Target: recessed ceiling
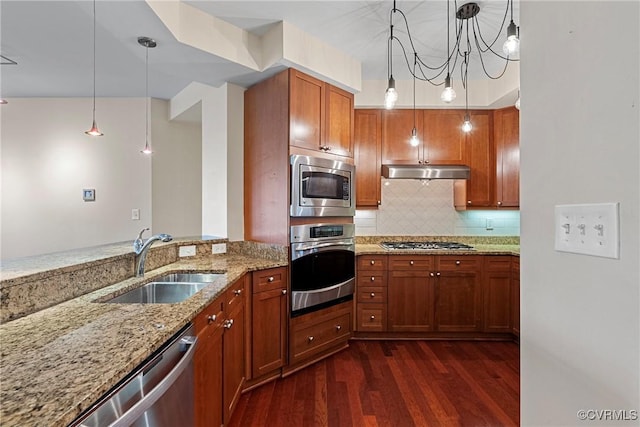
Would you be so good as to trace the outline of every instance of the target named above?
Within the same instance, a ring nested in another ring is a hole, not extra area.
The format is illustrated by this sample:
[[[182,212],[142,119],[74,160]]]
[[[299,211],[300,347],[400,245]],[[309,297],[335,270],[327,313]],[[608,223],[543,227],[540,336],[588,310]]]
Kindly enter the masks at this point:
[[[138,36],[148,36],[157,41],[158,47],[149,51],[149,95],[168,100],[194,80],[217,87],[228,81],[246,87],[267,76],[179,42],[171,34],[144,0],[121,1],[97,0],[96,8],[96,96],[139,97],[145,95],[145,49],[137,43]],[[92,25],[93,2],[89,1],[43,1],[3,0],[0,4],[1,34],[1,53],[19,64],[0,66],[0,93],[2,97],[74,97],[91,96],[93,88]],[[277,22],[285,20],[362,62],[362,79],[387,79],[387,42],[392,1],[319,1],[315,0],[287,1],[232,1],[188,0],[188,4],[260,36]],[[446,47],[446,2],[441,0],[427,1],[397,1],[397,7],[406,14],[418,53],[435,65],[442,61]],[[485,41],[494,38],[504,18],[507,0],[476,1],[481,10],[478,16]],[[394,76],[398,80],[410,78],[400,49],[394,47]],[[482,75],[481,65],[473,59],[469,68],[470,78]],[[398,37],[406,32],[398,18],[394,18]],[[504,29],[495,47],[499,52],[505,33]],[[517,0],[514,4],[514,20],[519,23]],[[451,10],[465,2],[450,1]],[[494,72],[500,68],[500,64],[487,64]]]

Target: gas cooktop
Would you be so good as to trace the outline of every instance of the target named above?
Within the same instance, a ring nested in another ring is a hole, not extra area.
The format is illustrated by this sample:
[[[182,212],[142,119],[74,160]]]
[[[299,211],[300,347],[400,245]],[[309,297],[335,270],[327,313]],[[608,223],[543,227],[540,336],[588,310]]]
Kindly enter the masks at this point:
[[[379,245],[386,249],[397,250],[475,250],[472,246],[456,242],[442,242],[426,241],[424,242],[383,242]]]

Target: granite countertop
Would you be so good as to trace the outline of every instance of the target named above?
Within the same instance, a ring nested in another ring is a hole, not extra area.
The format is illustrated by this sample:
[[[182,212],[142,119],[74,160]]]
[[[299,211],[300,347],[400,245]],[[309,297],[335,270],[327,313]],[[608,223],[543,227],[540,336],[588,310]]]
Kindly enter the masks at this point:
[[[375,254],[397,254],[395,255],[408,254],[439,255],[514,255],[519,256],[520,252],[520,247],[516,244],[473,244],[474,250],[439,250],[399,249],[386,249],[376,243],[360,243],[356,245],[356,255]]]
[[[7,323],[0,325],[2,381],[0,393],[0,421],[6,426],[65,426],[149,356],[226,289],[233,282],[249,271],[286,266],[286,262],[241,255],[228,254],[180,261],[147,272],[144,278],[131,278]],[[94,303],[93,301],[149,281],[151,277],[175,271],[194,271],[224,273],[217,281],[194,296],[178,304],[122,304]]]

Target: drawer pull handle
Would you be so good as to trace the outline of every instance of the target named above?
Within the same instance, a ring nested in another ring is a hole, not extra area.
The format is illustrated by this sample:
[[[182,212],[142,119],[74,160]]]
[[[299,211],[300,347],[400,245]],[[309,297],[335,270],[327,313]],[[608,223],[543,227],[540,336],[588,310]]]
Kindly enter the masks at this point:
[[[341,325],[336,325],[336,331],[340,331],[341,329]]]
[[[375,263],[375,260],[371,260],[370,263],[372,265],[376,264]]]
[[[434,277],[434,273],[432,272],[431,271],[429,275],[431,276],[429,277]]]
[[[215,315],[210,315],[207,317],[208,323],[211,323],[216,321],[217,320],[217,316],[214,314]]]
[[[371,279],[372,282],[375,281],[375,277],[372,276]]]
[[[240,289],[236,290],[235,289],[234,293],[236,296],[240,296],[242,292],[242,290]]]
[[[224,322],[224,328],[227,329],[231,329],[232,325],[233,326],[234,321],[233,319],[229,319]]]
[[[409,263],[410,265],[414,265],[414,261],[412,259]]]
[[[308,336],[308,341],[309,343],[313,341],[314,339],[314,337],[312,336]]]
[[[441,276],[441,274],[442,273],[438,272],[437,271],[436,276],[440,277],[438,276]]]
[[[456,265],[460,265],[461,263],[461,261],[457,260],[455,262]]]
[[[375,297],[375,293],[373,292],[370,293],[371,298],[374,298]]]
[[[370,318],[371,320],[375,320],[375,316],[373,315],[371,315]]]
[[[287,290],[286,289],[282,289],[282,295],[286,295],[287,294]]]
[[[267,280],[269,281],[267,282],[272,282],[274,281],[274,277],[272,276],[270,276]]]

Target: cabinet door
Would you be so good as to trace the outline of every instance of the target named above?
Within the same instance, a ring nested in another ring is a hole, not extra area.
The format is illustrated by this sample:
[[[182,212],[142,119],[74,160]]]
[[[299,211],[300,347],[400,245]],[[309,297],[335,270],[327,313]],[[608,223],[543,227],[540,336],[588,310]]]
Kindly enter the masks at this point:
[[[496,149],[496,160],[497,164],[496,173],[496,195],[498,207],[519,207],[519,175],[520,165],[519,142],[519,111],[514,107],[494,111],[494,129]]]
[[[467,207],[486,207],[493,206],[494,174],[494,164],[491,118],[491,112],[485,111],[476,111],[471,113],[471,119],[473,127],[472,131],[466,135],[465,150],[465,162],[470,168],[470,177],[466,182]]]
[[[513,265],[512,288],[512,332],[517,336],[519,336],[520,328],[520,262],[519,257],[514,259]]]
[[[229,420],[233,410],[237,404],[245,378],[245,369],[244,362],[245,350],[244,346],[245,340],[245,319],[244,288],[242,293],[234,296],[234,301],[229,312],[225,313],[225,318],[223,340],[223,403],[224,419],[225,425]],[[245,278],[239,280],[244,284]],[[226,308],[230,307],[228,302]]]
[[[215,301],[196,318],[196,327],[202,325],[198,338],[198,346],[194,355],[195,413],[196,426],[200,427],[211,426],[218,426],[222,424],[222,389],[223,367],[223,329],[222,325],[223,315],[221,306],[225,303]]]
[[[354,109],[353,107],[354,99],[353,94],[325,83],[326,101],[326,116],[324,145],[329,153],[349,157],[353,157]]]
[[[438,274],[435,283],[435,329],[444,332],[468,332],[480,330],[481,325],[480,318],[480,287],[479,274],[475,272],[443,272]]]
[[[257,378],[280,368],[285,365],[286,349],[286,318],[287,308],[286,287],[262,292],[253,294],[252,299],[252,374],[253,378]]]
[[[421,110],[424,117],[423,129],[424,141],[424,159],[430,164],[462,164],[464,161],[464,148],[465,136],[461,129],[464,118],[464,110]]]
[[[323,82],[298,71],[290,69],[290,145],[318,151],[323,144],[322,126],[324,122],[325,109],[324,96],[324,87]],[[270,100],[265,100],[265,102],[270,102]]]
[[[380,204],[381,198],[381,146],[382,114],[380,110],[355,110],[354,140],[356,175],[356,208],[362,208],[376,207]]]
[[[382,114],[382,163],[411,164],[416,164],[424,159],[423,148],[422,143],[417,147],[412,147],[409,142],[414,124],[414,117],[419,139],[422,141],[423,116],[420,111],[416,111],[414,116],[413,110],[403,109],[405,110],[384,110]]]
[[[512,324],[512,285],[511,256],[485,256],[485,278],[483,282],[484,332],[511,332]]]
[[[390,270],[388,274],[388,288],[387,292],[388,304],[387,312],[388,322],[388,330],[392,332],[420,332],[433,330],[433,307],[434,297],[432,281],[427,271],[394,270]]]

